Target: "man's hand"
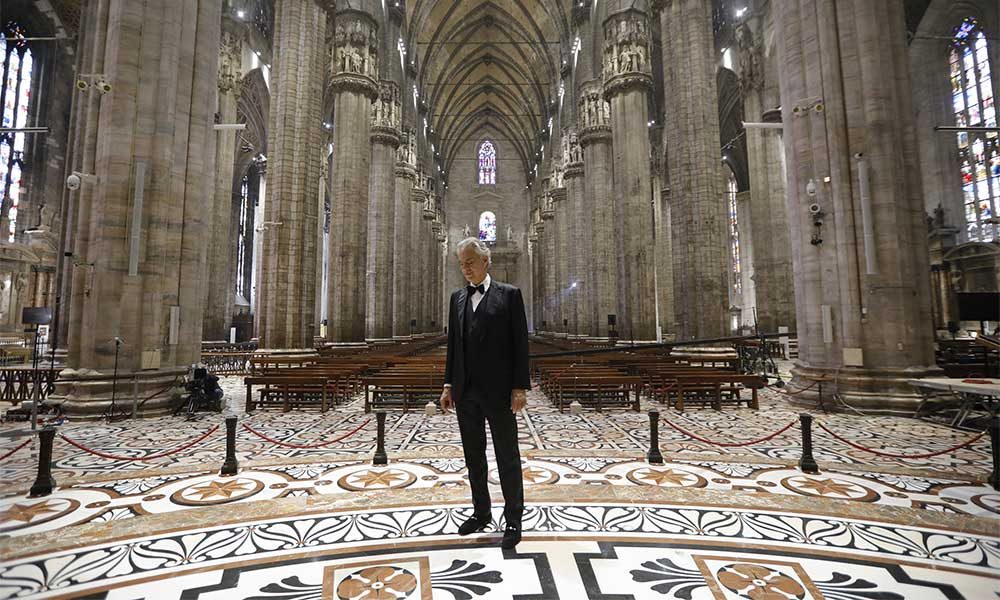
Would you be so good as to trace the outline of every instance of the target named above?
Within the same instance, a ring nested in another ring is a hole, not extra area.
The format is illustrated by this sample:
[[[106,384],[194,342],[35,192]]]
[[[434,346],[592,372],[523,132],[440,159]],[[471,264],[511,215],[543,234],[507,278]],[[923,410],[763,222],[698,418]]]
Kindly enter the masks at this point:
[[[453,405],[450,386],[443,389],[439,400],[441,407],[443,413],[449,413]]]
[[[526,405],[526,390],[522,389],[513,389],[511,393],[511,407],[512,413],[516,413],[522,410]]]

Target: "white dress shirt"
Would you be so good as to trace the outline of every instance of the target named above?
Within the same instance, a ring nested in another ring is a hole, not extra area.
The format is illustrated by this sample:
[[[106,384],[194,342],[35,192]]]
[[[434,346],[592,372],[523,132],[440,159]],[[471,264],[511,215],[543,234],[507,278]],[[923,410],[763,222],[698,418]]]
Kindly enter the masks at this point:
[[[472,310],[475,312],[477,309],[480,302],[484,296],[484,294],[481,294],[478,290],[471,295],[472,306]],[[487,273],[481,285],[483,285],[485,292],[489,289],[491,280],[490,275]]]

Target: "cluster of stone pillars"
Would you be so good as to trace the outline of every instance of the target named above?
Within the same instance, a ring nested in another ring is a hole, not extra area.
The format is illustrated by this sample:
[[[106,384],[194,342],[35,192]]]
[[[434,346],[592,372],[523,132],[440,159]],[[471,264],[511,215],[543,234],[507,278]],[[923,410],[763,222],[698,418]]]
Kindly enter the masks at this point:
[[[385,39],[397,39],[403,11],[391,10],[386,36],[374,16],[382,7],[362,2],[336,9],[333,2],[277,1],[276,12],[274,73],[287,66],[288,78],[272,87],[270,169],[265,225],[272,239],[295,241],[276,248],[265,241],[260,280],[258,330],[261,349],[311,349],[317,340],[340,345],[361,345],[399,340],[440,330],[440,273],[442,261],[442,217],[431,181],[420,172],[415,132],[402,126],[414,116],[404,113],[399,83],[404,74],[396,61],[380,61]],[[323,92],[331,96],[332,155],[325,177],[319,176]],[[317,234],[318,195],[329,197],[328,256],[324,271],[317,264],[322,237]],[[326,294],[317,301],[325,304],[326,324],[317,322],[316,291],[324,274]],[[282,138],[300,141],[295,147],[281,145]],[[282,185],[287,176],[300,185]]]
[[[786,193],[792,252],[800,358],[795,373],[806,380],[825,377],[844,402],[874,410],[906,410],[916,402],[916,394],[906,380],[926,375],[934,366],[926,229],[917,157],[909,72],[904,50],[905,36],[902,0],[844,0],[836,3],[816,1],[777,4],[775,12],[788,188]],[[813,203],[819,207],[819,217],[808,209]]]
[[[85,3],[78,42],[78,72],[99,74],[112,85],[110,91],[86,90],[74,101],[71,119],[71,168],[86,174],[84,181],[65,204],[66,236],[63,242],[62,312],[67,352],[64,379],[53,395],[68,414],[97,416],[109,410],[115,381],[119,384],[116,396],[148,396],[139,407],[141,413],[161,412],[173,401],[169,390],[190,365],[200,360],[208,236],[213,203],[215,170],[216,133],[212,130],[214,105],[204,99],[216,97],[222,0],[193,0],[178,7],[168,3],[141,4],[100,1]]]
[[[725,187],[718,170],[720,158],[715,55],[710,4],[700,0],[658,0],[648,7],[645,2],[611,2],[595,13],[587,1],[574,10],[574,22],[583,48],[596,47],[600,52],[580,52],[568,80],[578,101],[559,115],[576,124],[563,130],[563,140],[573,140],[573,148],[552,157],[548,179],[543,179],[529,239],[535,264],[535,328],[559,336],[644,341],[719,337],[729,334],[731,272]],[[795,328],[792,310],[791,263],[784,203],[784,173],[780,131],[752,131],[750,165],[755,185],[748,220],[763,239],[752,246],[757,288],[763,295],[758,323],[761,331],[776,331],[778,324]],[[653,88],[650,19],[658,16],[662,43],[664,121],[662,173],[654,173],[650,131],[659,132],[650,104]],[[776,81],[764,91],[758,72],[742,74],[748,111],[764,114],[767,98],[777,99]],[[602,15],[599,28],[589,22],[593,14]]]

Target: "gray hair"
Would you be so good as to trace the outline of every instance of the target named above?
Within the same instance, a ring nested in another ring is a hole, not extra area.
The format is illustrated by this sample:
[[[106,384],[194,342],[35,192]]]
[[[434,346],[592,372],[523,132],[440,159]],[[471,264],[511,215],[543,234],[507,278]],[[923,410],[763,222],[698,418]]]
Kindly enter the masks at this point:
[[[488,265],[491,261],[491,251],[488,245],[479,239],[474,237],[469,237],[460,241],[457,245],[456,254],[460,254],[465,248],[472,246],[475,250],[476,254],[487,259]]]

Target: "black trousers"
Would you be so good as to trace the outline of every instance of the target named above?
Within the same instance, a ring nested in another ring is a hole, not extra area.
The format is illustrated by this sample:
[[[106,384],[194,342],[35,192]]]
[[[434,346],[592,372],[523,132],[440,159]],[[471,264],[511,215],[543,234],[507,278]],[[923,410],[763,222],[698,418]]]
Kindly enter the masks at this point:
[[[511,412],[509,403],[496,407],[490,405],[485,395],[474,386],[468,386],[455,405],[472,494],[474,514],[478,516],[488,516],[491,512],[491,501],[488,488],[485,422],[489,422],[505,505],[504,514],[506,525],[520,528],[524,506],[523,483],[517,435],[517,424],[515,415]]]

